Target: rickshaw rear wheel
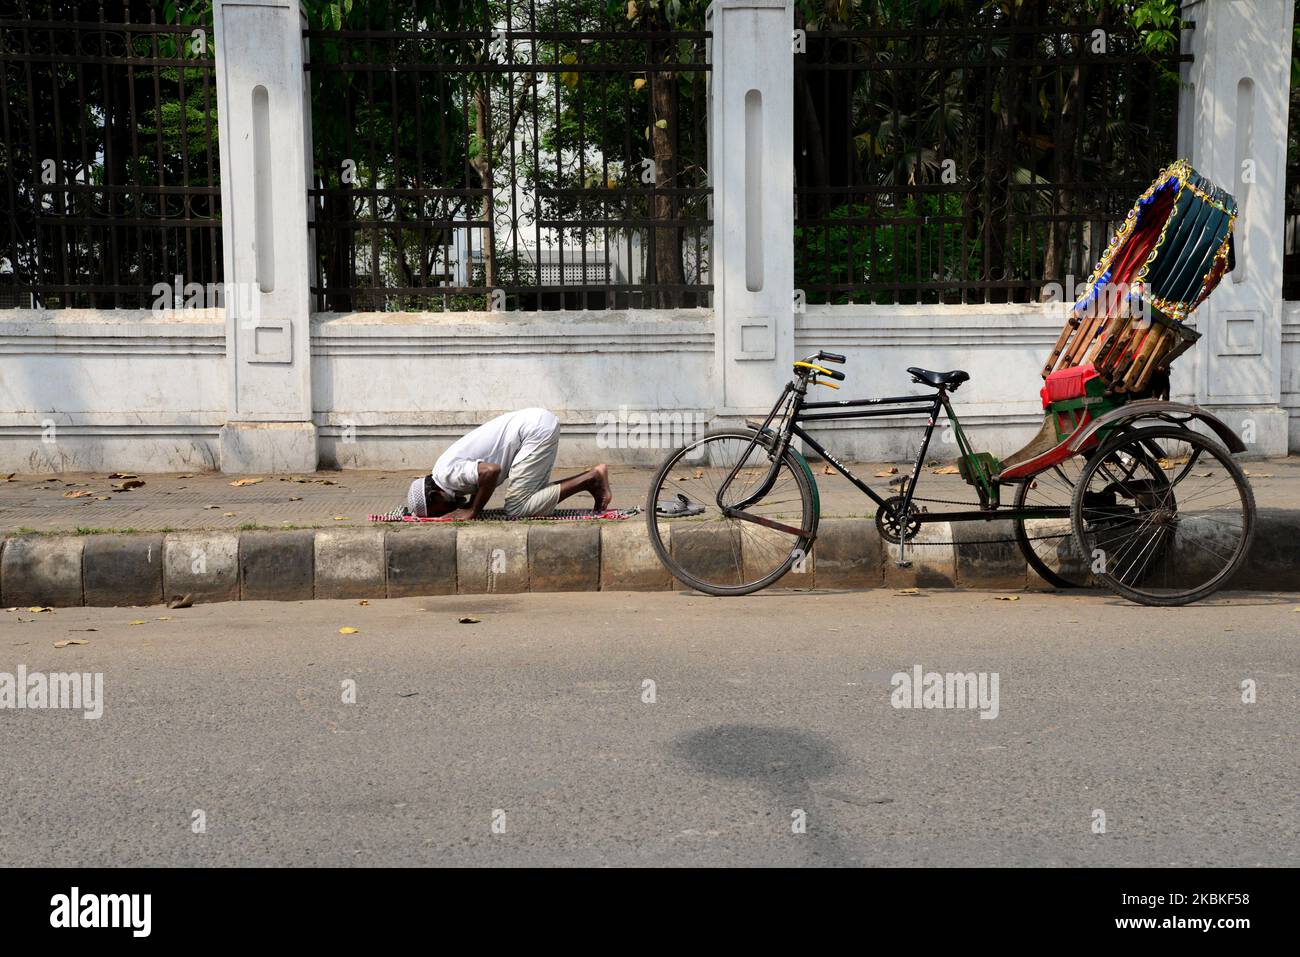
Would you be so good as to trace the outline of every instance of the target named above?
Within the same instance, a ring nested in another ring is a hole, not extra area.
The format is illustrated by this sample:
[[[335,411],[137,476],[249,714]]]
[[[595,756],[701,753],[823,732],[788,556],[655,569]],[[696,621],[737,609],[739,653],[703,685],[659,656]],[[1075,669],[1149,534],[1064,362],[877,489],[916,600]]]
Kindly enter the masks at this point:
[[[1255,512],[1254,494],[1240,466],[1220,443],[1198,432],[1171,424],[1131,429],[1106,440],[1083,468],[1072,500],[1071,519],[1076,541],[1097,582],[1122,597],[1145,605],[1170,606],[1189,604],[1213,593],[1229,581],[1245,560],[1253,536]]]

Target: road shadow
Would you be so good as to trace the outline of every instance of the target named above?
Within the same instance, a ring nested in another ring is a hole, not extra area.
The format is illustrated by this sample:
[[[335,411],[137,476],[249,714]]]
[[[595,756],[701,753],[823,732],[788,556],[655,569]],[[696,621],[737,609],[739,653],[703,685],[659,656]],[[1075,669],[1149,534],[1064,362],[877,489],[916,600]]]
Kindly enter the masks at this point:
[[[810,864],[828,866],[854,863],[847,849],[837,838],[829,806],[818,803],[813,786],[814,781],[831,775],[843,763],[838,750],[828,738],[795,729],[754,724],[729,724],[705,728],[677,736],[671,746],[672,756],[698,773],[712,777],[743,781],[762,787],[772,795],[781,812],[778,823],[790,840],[805,842]],[[793,820],[790,815],[797,808],[807,813],[807,833],[800,835],[789,831]]]

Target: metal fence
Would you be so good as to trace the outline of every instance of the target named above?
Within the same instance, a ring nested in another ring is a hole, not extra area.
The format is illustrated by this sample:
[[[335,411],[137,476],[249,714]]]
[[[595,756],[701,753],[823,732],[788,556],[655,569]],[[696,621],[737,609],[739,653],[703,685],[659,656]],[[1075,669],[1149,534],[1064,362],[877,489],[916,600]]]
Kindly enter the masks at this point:
[[[708,304],[710,227],[706,165],[707,32],[647,4],[633,18],[634,5],[546,0],[405,0],[360,5],[334,23],[314,23],[308,28],[315,180],[312,190],[317,267],[313,307],[330,311],[670,307]]]
[[[200,3],[187,15],[183,4],[139,1],[101,3],[19,0],[0,7],[0,305],[41,306],[146,307],[161,299],[208,303],[222,275],[213,49],[210,8]]]
[[[1046,281],[1085,280],[1116,224],[1163,165],[1176,158],[1178,67],[1190,54],[1146,54],[1131,27],[1103,21],[1065,25],[1038,22],[1047,4],[1024,3],[1008,14],[997,5],[971,3],[965,15],[927,22],[919,4],[909,23],[871,19],[851,27],[809,31],[806,52],[796,56],[796,284],[811,302],[941,303],[1027,301],[1040,299]]]

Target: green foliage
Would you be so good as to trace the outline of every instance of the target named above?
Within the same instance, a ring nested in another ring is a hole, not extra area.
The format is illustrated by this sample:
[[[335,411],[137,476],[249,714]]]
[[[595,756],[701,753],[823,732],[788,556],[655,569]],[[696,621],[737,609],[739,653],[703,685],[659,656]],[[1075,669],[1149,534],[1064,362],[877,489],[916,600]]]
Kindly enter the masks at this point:
[[[830,212],[827,225],[795,226],[796,288],[835,285],[906,287],[933,282],[973,282],[979,279],[984,246],[978,237],[963,237],[964,214],[960,197],[949,194],[925,194],[918,199],[910,197],[894,208],[876,208],[859,204],[843,204]],[[882,288],[876,292],[858,289],[810,297],[810,301],[833,303],[871,302],[890,303],[900,301],[896,292]],[[887,225],[870,225],[862,220],[887,221]]]

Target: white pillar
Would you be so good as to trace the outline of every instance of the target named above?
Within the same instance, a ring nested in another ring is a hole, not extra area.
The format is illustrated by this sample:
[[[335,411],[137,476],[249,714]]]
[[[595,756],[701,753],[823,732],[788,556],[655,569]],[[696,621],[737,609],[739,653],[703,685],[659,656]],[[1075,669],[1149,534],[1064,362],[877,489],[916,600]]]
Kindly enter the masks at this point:
[[[793,0],[714,0],[706,16],[713,36],[710,45],[709,146],[712,189],[716,410],[723,417],[766,411],[789,376],[794,355],[793,290]]]
[[[215,0],[214,9],[226,299],[228,400],[227,421],[221,432],[221,465],[225,472],[284,472],[313,470],[317,463],[316,432],[312,419],[310,348],[310,280],[314,263],[310,253],[308,185],[311,167],[310,106],[304,70],[304,18],[297,0]]]
[[[1185,69],[1179,140],[1197,171],[1232,193],[1239,204],[1235,228],[1236,266],[1194,316],[1200,332],[1197,401],[1212,408],[1237,428],[1254,454],[1283,455],[1287,453],[1287,413],[1281,406],[1281,324],[1285,173],[1293,12],[1292,0],[1186,0],[1182,16],[1196,24],[1189,37],[1194,61]]]

